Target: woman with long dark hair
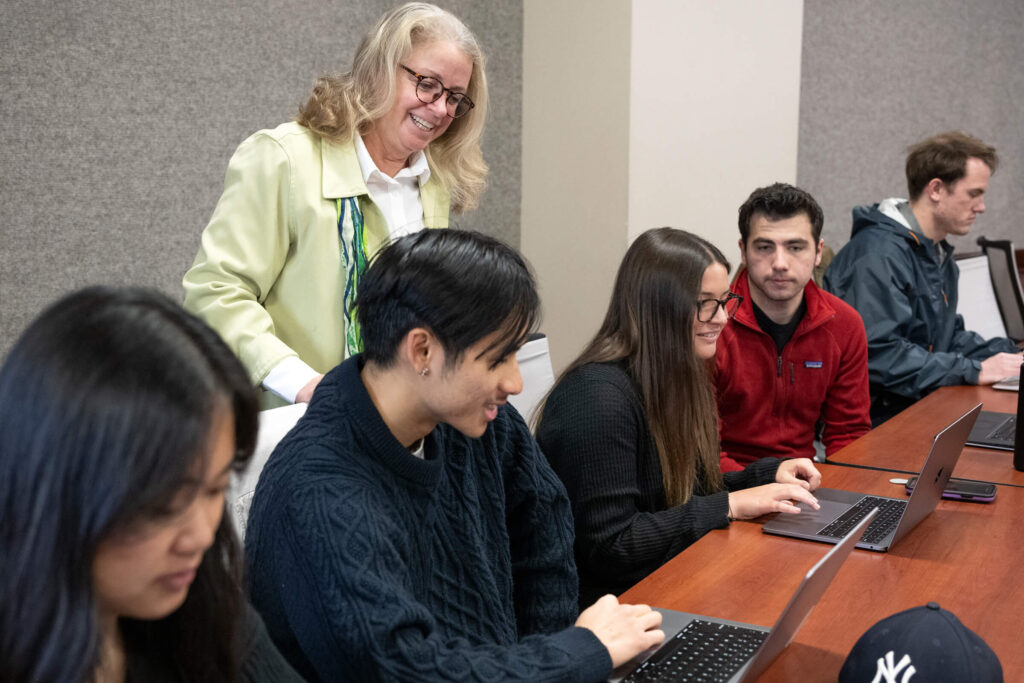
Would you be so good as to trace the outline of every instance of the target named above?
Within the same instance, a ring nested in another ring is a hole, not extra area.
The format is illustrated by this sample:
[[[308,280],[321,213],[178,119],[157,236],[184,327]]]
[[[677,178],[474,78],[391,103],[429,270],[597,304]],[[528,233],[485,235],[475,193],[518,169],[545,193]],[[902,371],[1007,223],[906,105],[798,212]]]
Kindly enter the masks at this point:
[[[607,314],[597,334],[561,376],[543,406],[537,429],[537,441],[567,488],[574,512],[581,604],[607,593],[619,594],[711,530],[726,526],[732,519],[747,519],[775,511],[798,512],[794,500],[817,506],[811,493],[821,478],[809,459],[763,459],[743,471],[721,474],[716,407],[708,363],[714,356],[717,337],[740,302],[729,290],[728,263],[719,250],[701,238],[681,230],[662,228],[644,232],[629,248],[620,267]]]
[[[243,368],[215,332],[162,295],[141,289],[90,288],[67,296],[47,309],[23,334],[0,369],[0,531],[0,680],[27,683],[58,681],[300,681],[274,649],[261,623],[240,590],[241,554],[229,520],[224,515],[224,494],[232,472],[244,466],[253,451],[258,423],[256,398]]]

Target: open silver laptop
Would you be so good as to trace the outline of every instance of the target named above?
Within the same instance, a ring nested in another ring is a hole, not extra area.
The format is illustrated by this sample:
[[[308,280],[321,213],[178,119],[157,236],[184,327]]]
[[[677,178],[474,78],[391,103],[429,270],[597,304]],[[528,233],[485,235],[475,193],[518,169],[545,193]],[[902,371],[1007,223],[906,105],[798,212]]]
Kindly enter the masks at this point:
[[[663,616],[662,630],[671,636],[659,648],[643,653],[615,670],[610,680],[614,682],[651,681],[681,681],[688,680],[741,682],[755,680],[789,644],[852,551],[858,537],[875,516],[876,511],[871,511],[833,548],[809,570],[772,628],[687,613],[659,609]]]
[[[1016,414],[1011,414],[988,411],[982,411],[967,440],[967,445],[993,449],[1013,451],[1015,447],[1016,431],[1016,426],[1018,422],[1024,421],[1024,395],[1018,393],[1018,398]]]
[[[908,500],[874,496],[843,490],[820,488],[814,492],[821,508],[815,511],[801,502],[799,514],[780,513],[762,526],[762,532],[824,542],[836,543],[857,521],[874,508],[880,508],[879,517],[866,530],[857,547],[886,552],[935,509],[981,409],[980,403],[935,435],[926,461],[919,475],[919,482]]]

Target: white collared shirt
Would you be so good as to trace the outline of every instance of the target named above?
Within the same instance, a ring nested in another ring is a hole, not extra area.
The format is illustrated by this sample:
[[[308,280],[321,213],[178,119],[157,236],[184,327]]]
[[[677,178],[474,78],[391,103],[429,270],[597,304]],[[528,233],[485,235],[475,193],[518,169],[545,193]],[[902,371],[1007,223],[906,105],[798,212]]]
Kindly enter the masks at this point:
[[[369,197],[382,213],[387,223],[392,240],[424,229],[422,202],[420,198],[419,189],[430,178],[430,172],[425,155],[422,151],[416,153],[411,159],[411,163],[402,169],[392,178],[380,171],[367,150],[361,136],[355,136],[355,149]]]
[[[356,154],[370,198],[383,214],[392,240],[424,229],[422,204],[419,193],[420,186],[428,181],[430,174],[425,155],[422,151],[414,155],[410,164],[402,169],[392,178],[381,172],[369,154],[361,137],[357,135],[355,139]],[[319,374],[301,359],[292,356],[286,358],[272,368],[263,381],[263,386],[290,403],[294,403],[298,392]]]

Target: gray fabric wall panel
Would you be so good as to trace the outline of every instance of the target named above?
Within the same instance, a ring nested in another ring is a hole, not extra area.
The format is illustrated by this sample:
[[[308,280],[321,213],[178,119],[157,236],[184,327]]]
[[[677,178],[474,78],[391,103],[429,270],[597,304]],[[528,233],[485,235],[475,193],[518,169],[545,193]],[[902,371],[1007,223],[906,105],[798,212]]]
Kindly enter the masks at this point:
[[[363,0],[359,3],[278,1],[189,3],[114,0],[5,0],[0,12],[0,226],[0,355],[4,354],[27,323],[47,304],[70,289],[96,283],[155,286],[180,300],[180,279],[196,254],[200,234],[220,194],[227,162],[235,147],[249,134],[292,118],[318,75],[346,69],[361,34],[395,1]],[[519,245],[521,178],[522,1],[440,0],[439,4],[461,17],[480,38],[488,59],[491,108],[483,151],[492,173],[479,210],[453,218],[455,226],[482,231]]]
[[[959,129],[977,136],[996,147],[1002,164],[990,183],[986,214],[978,219],[969,237],[951,239],[959,251],[977,251],[976,236],[1011,239],[1024,248],[1024,225],[1018,207],[1024,205],[1024,4],[1019,0],[903,0],[895,3],[866,0],[807,0],[804,15],[798,170],[798,182],[816,197],[825,209],[825,241],[837,249],[849,239],[852,207],[907,194],[904,168],[906,146],[944,130]]]

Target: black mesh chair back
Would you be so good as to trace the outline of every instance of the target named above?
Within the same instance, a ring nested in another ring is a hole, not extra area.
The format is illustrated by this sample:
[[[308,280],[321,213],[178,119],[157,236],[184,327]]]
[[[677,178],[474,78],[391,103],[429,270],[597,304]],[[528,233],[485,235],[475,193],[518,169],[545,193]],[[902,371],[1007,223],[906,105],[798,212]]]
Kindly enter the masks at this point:
[[[1008,336],[1016,342],[1024,341],[1024,296],[1015,260],[1013,244],[1008,240],[990,240],[980,236],[977,241],[988,259],[990,275],[997,302]]]

